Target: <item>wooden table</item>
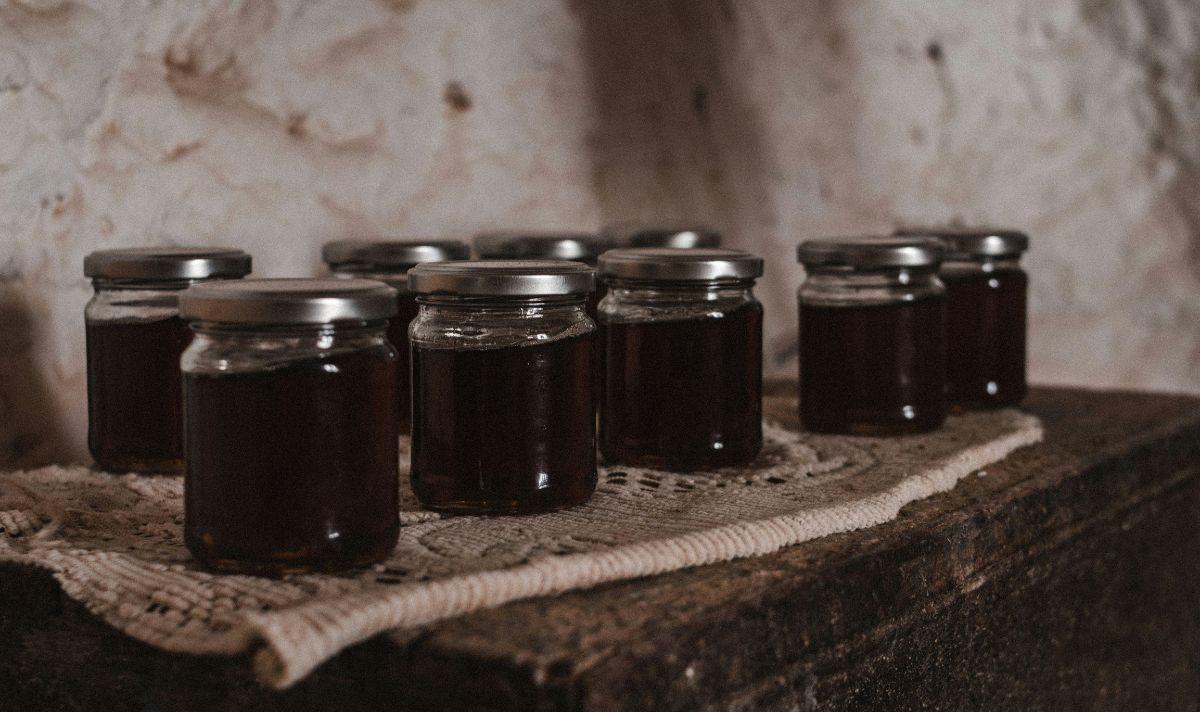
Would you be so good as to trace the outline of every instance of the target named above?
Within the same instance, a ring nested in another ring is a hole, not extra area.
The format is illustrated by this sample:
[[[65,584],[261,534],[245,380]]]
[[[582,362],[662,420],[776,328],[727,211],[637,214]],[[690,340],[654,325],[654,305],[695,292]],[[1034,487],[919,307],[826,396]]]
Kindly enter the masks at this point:
[[[475,708],[520,709],[806,709],[883,708],[972,709],[1195,709],[1200,696],[1200,400],[1184,397],[1036,388],[1026,403],[1046,424],[1047,439],[962,482],[952,491],[909,506],[890,524],[815,541],[771,555],[503,607],[430,627],[413,640],[379,638],[345,652],[292,690],[277,694],[255,684],[246,659],[202,658],[162,653],[115,633],[61,593],[47,573],[11,565],[0,567],[0,710],[209,710]]]

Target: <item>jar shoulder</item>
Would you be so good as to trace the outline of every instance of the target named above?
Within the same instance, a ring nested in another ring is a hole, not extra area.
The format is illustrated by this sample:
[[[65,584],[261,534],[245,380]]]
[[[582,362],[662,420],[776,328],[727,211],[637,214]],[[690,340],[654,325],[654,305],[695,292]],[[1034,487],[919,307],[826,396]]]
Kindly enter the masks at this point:
[[[453,349],[491,349],[519,346],[543,344],[594,332],[597,326],[581,305],[564,308],[548,309],[541,308],[505,310],[450,309],[421,305],[416,317],[409,326],[409,341],[415,346],[426,348]]]
[[[944,298],[945,286],[937,274],[930,271],[918,272],[856,273],[817,273],[808,276],[798,289],[797,293],[800,304],[825,305],[872,305],[909,302],[919,300]]]
[[[626,322],[651,321],[667,321],[721,318],[733,313],[757,312],[761,314],[763,307],[749,287],[701,292],[661,292],[653,290],[610,290],[597,307],[601,322],[617,321]]]
[[[309,360],[324,359],[350,353],[373,355],[383,361],[394,362],[398,358],[395,348],[386,338],[385,327],[381,326],[365,329],[358,329],[348,334],[315,331],[310,333],[230,332],[198,331],[183,354],[181,361],[182,370],[186,373],[236,373],[269,370]]]

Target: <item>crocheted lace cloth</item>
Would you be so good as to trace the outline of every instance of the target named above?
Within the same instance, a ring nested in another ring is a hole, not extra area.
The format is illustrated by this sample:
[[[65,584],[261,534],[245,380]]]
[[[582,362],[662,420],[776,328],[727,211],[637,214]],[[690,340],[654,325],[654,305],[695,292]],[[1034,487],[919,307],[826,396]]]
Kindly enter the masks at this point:
[[[598,490],[589,504],[554,514],[519,517],[444,517],[421,511],[405,486],[401,538],[390,560],[372,570],[345,575],[300,575],[279,579],[210,574],[195,567],[182,543],[182,478],[107,474],[76,465],[0,474],[0,558],[51,570],[65,593],[126,634],[167,651],[230,655],[255,650],[254,667],[261,680],[280,689],[294,683],[345,647],[390,629],[414,627],[507,602],[742,557],[761,555],[817,537],[875,525],[895,518],[902,505],[952,487],[959,479],[1042,437],[1038,420],[1015,410],[953,416],[939,433],[888,439],[823,436],[796,432],[770,421],[765,424],[765,450],[752,467],[682,475],[627,467],[602,468]],[[794,411],[794,400],[767,408],[767,413]]]

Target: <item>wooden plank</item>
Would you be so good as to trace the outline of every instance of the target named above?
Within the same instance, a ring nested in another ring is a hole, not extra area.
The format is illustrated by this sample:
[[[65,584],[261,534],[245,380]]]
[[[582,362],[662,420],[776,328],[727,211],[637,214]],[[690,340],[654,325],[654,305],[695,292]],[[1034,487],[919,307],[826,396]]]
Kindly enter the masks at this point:
[[[1200,692],[1200,408],[1198,399],[1157,395],[1035,388],[1026,406],[1047,424],[1047,442],[1021,451],[949,492],[909,506],[894,523],[807,543],[772,555],[502,607],[437,625],[395,642],[384,636],[346,652],[293,689],[281,694],[263,690],[250,678],[247,661],[163,654],[124,637],[91,618],[43,573],[13,566],[0,567],[0,638],[10,643],[0,662],[0,690],[12,690],[2,704],[24,709],[383,709],[464,707],[503,709],[771,709],[1049,707],[1193,709]],[[772,401],[776,416],[793,419],[791,402]]]

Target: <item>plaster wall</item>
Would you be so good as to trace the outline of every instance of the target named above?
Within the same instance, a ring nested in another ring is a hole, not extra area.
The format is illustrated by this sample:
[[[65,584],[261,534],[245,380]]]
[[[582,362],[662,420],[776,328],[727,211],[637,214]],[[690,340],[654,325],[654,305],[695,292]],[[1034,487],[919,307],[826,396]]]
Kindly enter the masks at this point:
[[[763,253],[769,264],[758,294],[767,308],[767,368],[779,372],[795,368],[794,243],[810,236],[889,229],[899,223],[956,222],[1014,225],[1032,234],[1030,374],[1035,381],[1200,392],[1200,6],[1186,0],[840,0],[390,0],[207,0],[11,0],[0,3],[0,462],[30,466],[51,459],[85,459],[86,410],[82,311],[90,290],[80,268],[85,253],[101,247],[174,243],[242,246],[254,255],[258,276],[313,274],[321,242],[344,237],[465,235],[490,227],[592,227],[623,220],[706,222],[724,230],[728,244]]]

